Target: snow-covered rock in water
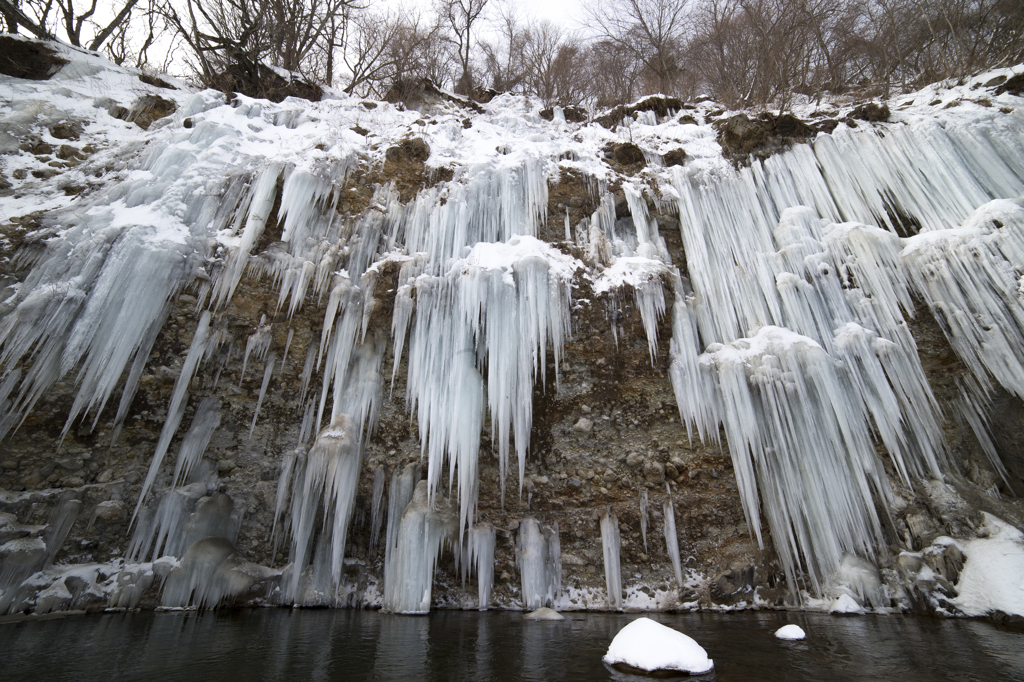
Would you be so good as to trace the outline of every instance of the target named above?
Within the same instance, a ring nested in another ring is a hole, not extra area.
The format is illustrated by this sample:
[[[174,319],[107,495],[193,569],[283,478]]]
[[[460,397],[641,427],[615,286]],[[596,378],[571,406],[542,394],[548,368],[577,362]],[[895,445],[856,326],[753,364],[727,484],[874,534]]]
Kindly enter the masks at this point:
[[[650,672],[659,671],[679,671],[691,674],[701,674],[713,670],[713,661],[708,657],[706,652],[696,641],[682,633],[642,616],[620,630],[611,643],[603,661],[611,665],[622,664]]]
[[[566,617],[554,609],[543,606],[535,611],[531,611],[522,617],[528,621],[564,621]]]
[[[854,598],[847,594],[844,594],[833,601],[829,609],[829,613],[838,614],[861,614],[865,611],[857,602]]]
[[[524,619],[528,620],[545,621],[559,621],[564,620],[564,616],[553,609],[546,607],[542,607],[525,615]]]
[[[989,537],[976,539],[963,543],[967,559],[956,587],[960,594],[952,603],[968,616],[983,616],[998,611],[1011,615],[1024,616],[1024,532],[985,512],[985,526],[989,531]]]
[[[793,624],[788,624],[776,630],[775,634],[776,638],[784,640],[801,640],[805,639],[806,635],[805,631],[797,625]]]

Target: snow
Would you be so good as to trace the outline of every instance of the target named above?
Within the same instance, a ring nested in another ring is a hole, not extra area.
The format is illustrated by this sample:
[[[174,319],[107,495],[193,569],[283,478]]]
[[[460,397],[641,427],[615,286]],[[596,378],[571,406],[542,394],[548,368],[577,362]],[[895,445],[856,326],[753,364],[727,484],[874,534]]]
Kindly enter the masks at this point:
[[[778,639],[785,640],[802,640],[806,638],[806,633],[801,627],[795,624],[788,624],[776,630],[775,635]]]
[[[602,660],[608,665],[623,664],[649,672],[660,671],[678,671],[696,675],[706,673],[713,669],[713,661],[709,659],[706,652],[696,641],[684,634],[645,617],[633,621],[621,629],[615,636]]]
[[[1012,615],[1024,616],[1024,533],[993,515],[984,512],[984,527],[990,533],[988,537],[958,542],[967,558],[956,587],[959,594],[952,602],[967,616],[985,616],[997,611]]]

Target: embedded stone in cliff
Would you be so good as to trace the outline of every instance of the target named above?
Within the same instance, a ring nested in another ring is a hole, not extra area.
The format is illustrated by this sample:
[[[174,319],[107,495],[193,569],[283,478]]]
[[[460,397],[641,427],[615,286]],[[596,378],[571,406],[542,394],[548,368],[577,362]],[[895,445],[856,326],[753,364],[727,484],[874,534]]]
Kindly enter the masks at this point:
[[[172,85],[160,78],[149,74],[141,73],[143,74],[139,74],[139,80],[142,82],[152,86],[164,89],[177,89]]]
[[[561,107],[564,120],[571,123],[579,123],[586,122],[587,118],[587,111],[581,107],[575,106],[568,106],[566,107]],[[540,111],[539,114],[544,120],[553,121],[554,119],[555,108],[549,107]]]
[[[1024,88],[1024,73],[1020,73],[1008,79],[1005,79],[997,88],[995,94],[1000,95],[998,94],[1008,93],[1015,96],[1020,96]]]
[[[146,131],[154,121],[172,114],[176,111],[176,103],[156,95],[145,95],[134,102],[130,111],[123,115],[117,117],[136,124]]]
[[[687,156],[685,150],[681,148],[668,151],[663,157],[663,164],[668,167],[673,166],[679,166],[684,165]]]
[[[632,116],[638,112],[651,111],[658,117],[664,117],[669,116],[682,109],[695,107],[686,104],[680,99],[655,95],[646,97],[633,104],[624,106],[620,105],[605,114],[594,119],[595,122],[604,127],[610,129],[622,122],[628,116]]]
[[[50,133],[54,138],[66,140],[78,140],[83,130],[81,124],[75,121],[63,121],[53,125],[50,129]]]
[[[48,80],[68,62],[45,43],[33,41],[10,35],[0,35],[0,74],[28,80]]]
[[[206,85],[226,93],[240,93],[249,97],[267,99],[278,104],[289,96],[316,102],[322,99],[323,91],[320,86],[295,75],[284,76],[263,64],[254,64],[246,56],[233,53],[232,58],[237,60],[220,73],[212,76]]]
[[[430,146],[421,138],[404,139],[399,145],[388,148],[385,153],[385,158],[386,162],[395,163],[406,163],[423,165],[429,157],[430,153]]]
[[[869,102],[858,106],[851,112],[850,116],[855,119],[862,120],[868,122],[887,122],[891,114],[888,105],[875,102]]]
[[[605,154],[614,163],[621,166],[628,166],[645,163],[645,158],[643,152],[640,147],[633,143],[629,142],[612,144],[605,148]]]
[[[602,659],[606,664],[644,671],[649,673],[675,671],[696,675],[708,673],[714,666],[706,651],[695,640],[680,632],[645,617],[641,617],[622,628],[612,641],[606,654]]]

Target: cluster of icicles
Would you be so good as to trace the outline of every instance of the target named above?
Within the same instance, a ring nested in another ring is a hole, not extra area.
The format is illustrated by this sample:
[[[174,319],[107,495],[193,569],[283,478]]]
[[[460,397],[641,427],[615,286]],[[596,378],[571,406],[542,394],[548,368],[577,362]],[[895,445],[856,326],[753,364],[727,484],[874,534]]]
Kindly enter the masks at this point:
[[[631,284],[655,361],[658,318],[672,311],[671,378],[686,431],[716,443],[723,425],[748,523],[760,543],[762,509],[792,589],[805,583],[815,592],[848,554],[871,558],[882,538],[877,503],[892,495],[874,441],[883,443],[896,475],[909,486],[922,477],[941,477],[945,461],[941,412],[924,375],[906,320],[916,294],[927,303],[974,377],[960,408],[985,444],[984,404],[996,384],[1024,398],[1024,308],[1019,301],[1024,250],[1024,207],[1008,198],[1024,194],[1024,128],[1015,115],[967,125],[927,123],[827,135],[739,172],[697,181],[681,167],[661,195],[679,215],[686,258],[686,277],[673,264],[639,188],[623,185],[632,218],[616,220],[613,197],[603,192],[595,215],[565,233],[585,249],[586,263],[534,238],[547,210],[547,182],[538,159],[475,168],[403,205],[389,185],[379,188],[362,217],[345,220],[334,211],[348,163],[312,172],[273,163],[223,176],[223,168],[205,167],[197,149],[224,143],[229,132],[210,122],[179,133],[146,159],[147,179],[124,183],[91,200],[93,208],[63,215],[60,239],[52,239],[14,298],[4,301],[0,326],[0,432],[10,431],[57,380],[73,371],[80,388],[64,430],[91,411],[96,420],[126,372],[114,432],[124,419],[173,296],[197,282],[201,318],[180,372],[139,502],[131,558],[187,551],[199,534],[234,534],[230,509],[183,535],[180,495],[220,422],[220,404],[203,396],[181,443],[171,486],[159,505],[148,502],[189,400],[190,382],[204,364],[218,372],[234,357],[230,337],[218,316],[245,275],[270,277],[279,288],[279,308],[291,315],[309,298],[327,299],[322,335],[301,364],[302,423],[296,450],[284,455],[275,516],[275,538],[288,537],[290,568],[282,581],[282,602],[345,603],[344,554],[367,440],[374,430],[386,381],[386,336],[367,327],[382,294],[376,283],[384,260],[399,268],[392,323],[393,381],[403,357],[407,363],[407,406],[416,414],[425,466],[392,472],[385,505],[386,471],[375,470],[371,516],[373,543],[386,516],[383,605],[396,612],[429,610],[433,567],[445,543],[456,549],[464,574],[477,573],[480,606],[486,608],[493,579],[494,528],[476,521],[479,438],[488,417],[499,458],[502,487],[513,448],[521,486],[532,425],[532,392],[552,350],[556,375],[570,324],[573,279],[590,276],[599,294],[612,282]],[[520,524],[518,554],[525,606],[551,604],[562,584],[558,530],[528,518]],[[148,229],[117,226],[110,205],[149,205],[154,212],[193,193],[180,235],[158,240]],[[275,372],[301,362],[268,353],[271,336],[263,323],[246,342],[245,355],[266,363],[257,412]],[[610,605],[621,606],[617,520],[609,513],[601,520]],[[253,255],[270,215],[280,182],[282,240]],[[666,539],[676,578],[682,580],[670,498],[666,505]],[[445,464],[455,510],[442,495]],[[917,237],[896,236],[911,221],[920,228]],[[219,247],[214,235],[233,235]]]

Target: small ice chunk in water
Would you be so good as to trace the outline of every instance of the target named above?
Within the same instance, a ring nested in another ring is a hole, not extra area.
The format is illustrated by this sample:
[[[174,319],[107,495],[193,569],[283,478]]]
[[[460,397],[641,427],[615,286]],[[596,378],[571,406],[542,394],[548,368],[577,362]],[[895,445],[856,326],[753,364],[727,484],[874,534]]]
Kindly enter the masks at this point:
[[[788,624],[776,630],[775,635],[778,639],[787,640],[805,640],[806,634],[802,628],[795,624]]]
[[[649,672],[660,671],[680,671],[692,674],[702,674],[713,670],[713,661],[707,657],[707,653],[696,641],[682,633],[645,617],[641,617],[622,628],[612,641],[602,661],[610,665],[622,664]]]

